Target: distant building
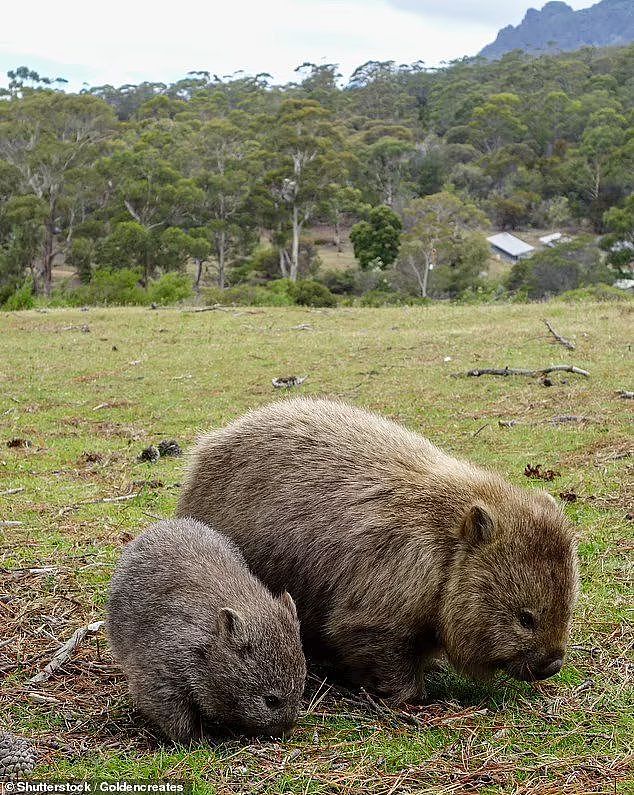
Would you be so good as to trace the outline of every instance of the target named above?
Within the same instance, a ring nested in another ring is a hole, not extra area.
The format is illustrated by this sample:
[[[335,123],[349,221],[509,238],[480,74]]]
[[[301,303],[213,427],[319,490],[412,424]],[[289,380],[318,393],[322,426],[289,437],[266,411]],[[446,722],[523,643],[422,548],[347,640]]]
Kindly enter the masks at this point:
[[[511,234],[504,232],[488,237],[487,240],[496,254],[512,262],[516,262],[529,256],[535,251],[534,247]]]
[[[550,248],[553,248],[558,245],[571,242],[572,238],[563,234],[558,232],[539,238],[540,243]]]
[[[539,238],[540,243],[544,245],[549,247],[553,247],[555,243],[561,242],[563,236],[561,232],[558,232]]]

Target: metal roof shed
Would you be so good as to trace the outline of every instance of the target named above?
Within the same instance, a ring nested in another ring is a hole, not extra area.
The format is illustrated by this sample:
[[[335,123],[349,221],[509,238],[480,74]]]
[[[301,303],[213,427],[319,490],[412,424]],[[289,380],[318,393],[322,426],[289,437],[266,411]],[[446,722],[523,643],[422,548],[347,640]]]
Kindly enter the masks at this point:
[[[491,246],[508,258],[514,261],[524,258],[534,252],[534,247],[526,243],[520,239],[508,233],[504,232],[488,237],[487,240]]]

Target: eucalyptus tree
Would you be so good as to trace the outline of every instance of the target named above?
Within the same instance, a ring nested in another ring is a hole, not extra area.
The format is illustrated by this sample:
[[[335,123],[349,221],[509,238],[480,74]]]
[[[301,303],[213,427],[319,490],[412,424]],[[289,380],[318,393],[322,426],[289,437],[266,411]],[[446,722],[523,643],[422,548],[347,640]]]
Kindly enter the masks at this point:
[[[315,215],[320,205],[341,178],[341,161],[337,153],[342,143],[340,131],[335,124],[329,111],[313,100],[284,100],[273,122],[270,135],[266,143],[269,151],[268,158],[272,166],[265,178],[279,212],[282,223],[287,222],[290,229],[291,247],[288,263],[283,259],[285,273],[293,282],[298,278],[300,237],[305,226]]]
[[[28,92],[23,98],[13,98],[0,104],[0,158],[12,165],[20,176],[20,192],[34,195],[47,208],[42,224],[42,242],[37,261],[33,266],[35,290],[49,295],[51,290],[52,268],[55,259],[63,250],[63,244],[58,245],[58,240],[77,199],[76,187],[81,173],[88,173],[103,150],[106,141],[115,124],[114,114],[107,104],[98,98],[48,91]],[[71,235],[67,234],[65,242],[70,242]]]
[[[488,255],[488,247],[479,230],[487,227],[487,220],[484,214],[474,205],[449,192],[442,192],[413,200],[404,210],[403,229],[403,241],[399,256],[398,265],[400,270],[414,277],[421,297],[428,297],[430,275],[434,272],[434,288],[437,294],[456,294],[473,282],[486,263]]]
[[[249,129],[246,114],[234,111],[225,118],[213,118],[202,123],[192,135],[188,147],[185,167],[203,193],[202,203],[195,209],[199,226],[198,237],[207,236],[212,244],[218,267],[218,284],[220,288],[225,288],[227,261],[249,233],[254,231],[258,219],[246,212],[248,200],[261,168],[258,143]],[[199,260],[198,284],[200,280],[200,269],[202,264]]]
[[[132,132],[122,145],[100,163],[99,168],[108,181],[111,234],[101,243],[100,252],[106,263],[112,266],[119,264],[140,268],[142,281],[145,285],[157,268],[168,269],[183,268],[192,248],[198,249],[198,244],[185,230],[194,220],[198,207],[204,202],[204,192],[193,179],[184,177],[176,162],[170,162],[177,155],[185,133],[173,122],[163,120]],[[179,232],[172,231],[177,227],[185,227]]]

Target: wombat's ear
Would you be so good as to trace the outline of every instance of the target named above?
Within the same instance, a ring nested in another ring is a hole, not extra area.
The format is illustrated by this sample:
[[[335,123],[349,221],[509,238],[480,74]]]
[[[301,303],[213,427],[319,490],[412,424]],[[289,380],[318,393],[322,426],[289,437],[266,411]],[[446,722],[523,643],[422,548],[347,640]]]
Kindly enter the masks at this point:
[[[482,503],[474,503],[468,510],[462,522],[460,529],[460,536],[466,543],[472,546],[489,543],[493,537],[495,525],[493,518]]]
[[[236,611],[230,608],[222,608],[218,614],[218,632],[220,636],[229,639],[242,641],[246,636],[246,629],[243,617]]]
[[[289,593],[286,590],[280,597],[281,602],[289,611],[294,619],[297,619],[297,612],[295,603],[293,599]]]

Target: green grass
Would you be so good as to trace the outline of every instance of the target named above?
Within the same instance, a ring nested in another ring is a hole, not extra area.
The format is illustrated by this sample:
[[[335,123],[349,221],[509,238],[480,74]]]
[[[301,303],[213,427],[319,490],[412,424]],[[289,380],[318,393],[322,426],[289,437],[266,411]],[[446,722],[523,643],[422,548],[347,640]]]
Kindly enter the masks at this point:
[[[228,793],[574,793],[631,793],[627,775],[633,734],[628,657],[632,647],[628,561],[632,550],[632,404],[616,394],[632,387],[632,305],[554,304],[369,310],[245,310],[196,313],[174,310],[102,309],[15,313],[0,315],[0,492],[23,488],[20,493],[0,495],[0,521],[20,521],[19,527],[0,526],[0,671],[0,726],[33,740],[41,755],[40,776],[193,779],[199,792]],[[562,473],[546,486],[554,495],[572,491],[578,499],[565,507],[579,529],[583,587],[566,668],[557,679],[534,686],[500,680],[480,686],[447,672],[434,675],[429,705],[393,712],[359,694],[321,687],[316,674],[308,685],[313,704],[286,742],[229,740],[192,751],[163,745],[131,709],[120,672],[112,662],[102,633],[87,638],[60,673],[39,686],[27,684],[75,629],[102,617],[108,580],[123,543],[154,518],[173,513],[183,461],[165,458],[153,465],[136,461],[141,448],[169,437],[188,447],[198,431],[222,425],[247,409],[279,397],[270,379],[293,374],[309,376],[300,393],[336,396],[383,413],[419,431],[452,452],[504,472],[513,482],[537,487],[523,475],[526,464],[539,464]],[[543,366],[571,362],[592,372],[589,379],[558,373],[551,388],[529,378],[453,378],[452,374],[480,366]],[[545,312],[561,333],[578,342],[572,353],[552,343],[541,320]],[[29,448],[7,448],[13,437],[30,440]],[[569,415],[578,420],[554,425],[553,418]],[[100,501],[132,494],[138,496],[117,503]]]

